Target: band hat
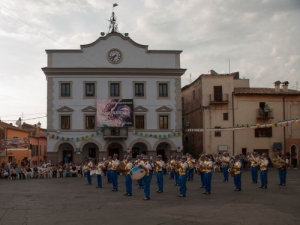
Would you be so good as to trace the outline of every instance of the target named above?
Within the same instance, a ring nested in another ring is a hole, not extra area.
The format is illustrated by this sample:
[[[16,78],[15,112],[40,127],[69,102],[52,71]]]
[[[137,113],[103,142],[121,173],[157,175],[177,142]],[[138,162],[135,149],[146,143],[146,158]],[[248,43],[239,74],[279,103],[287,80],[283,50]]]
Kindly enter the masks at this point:
[[[184,155],[180,158],[184,159],[188,158]]]
[[[158,155],[155,157],[159,158],[162,158],[162,155]]]

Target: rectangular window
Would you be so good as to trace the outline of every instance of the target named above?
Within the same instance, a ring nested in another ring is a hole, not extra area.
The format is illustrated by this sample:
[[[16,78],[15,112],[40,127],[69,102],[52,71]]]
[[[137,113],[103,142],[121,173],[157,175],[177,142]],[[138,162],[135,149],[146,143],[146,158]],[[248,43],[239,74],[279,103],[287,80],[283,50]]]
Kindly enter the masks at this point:
[[[215,131],[215,137],[221,137],[221,131]],[[215,128],[217,129],[222,127],[216,126]]]
[[[142,115],[138,115],[136,116],[135,117],[135,128],[138,129],[144,129],[144,116]]]
[[[160,83],[159,86],[159,97],[168,97],[168,84],[166,83]]]
[[[168,116],[164,115],[165,116],[159,116],[159,129],[168,129]]]
[[[61,129],[70,129],[70,116],[61,116]]]
[[[85,86],[85,95],[88,97],[94,97],[95,95],[95,83],[86,83]]]
[[[144,83],[135,83],[135,96],[138,97],[144,97]]]
[[[228,120],[228,113],[223,113],[223,120],[226,121]]]
[[[268,128],[259,128],[255,129],[255,137],[272,137],[272,127]]]
[[[70,83],[61,83],[61,97],[70,97],[71,95],[71,87]]]
[[[88,129],[95,129],[95,116],[86,116],[85,119],[85,128]]]
[[[222,86],[214,86],[214,101],[217,102],[222,102]]]
[[[120,95],[120,84],[118,83],[110,83],[110,96],[113,97],[119,97]]]

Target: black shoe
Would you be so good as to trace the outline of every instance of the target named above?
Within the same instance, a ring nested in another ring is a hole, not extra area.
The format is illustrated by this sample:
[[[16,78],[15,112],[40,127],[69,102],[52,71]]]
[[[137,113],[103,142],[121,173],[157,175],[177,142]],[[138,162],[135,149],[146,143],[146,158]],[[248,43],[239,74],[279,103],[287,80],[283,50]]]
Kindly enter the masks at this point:
[[[258,188],[263,188],[263,186],[261,186]]]
[[[285,184],[282,184],[282,186],[285,186]]]
[[[282,184],[278,184],[278,186],[282,186]]]
[[[143,198],[143,200],[150,200],[150,198]]]
[[[205,186],[201,186],[200,188],[205,188]]]
[[[233,191],[241,191],[241,189],[236,189]]]
[[[102,188],[102,186],[96,186],[96,188]]]
[[[202,194],[208,195],[212,193],[209,192],[205,192]]]
[[[186,195],[178,195],[178,197],[186,197]]]
[[[115,189],[110,190],[113,192],[117,192],[119,190]]]
[[[127,194],[127,196],[132,196],[132,194]]]
[[[124,196],[127,196],[128,194],[129,193],[125,193]]]
[[[267,186],[261,188],[266,189],[267,189]]]
[[[159,190],[155,192],[159,193],[163,193],[163,191]]]

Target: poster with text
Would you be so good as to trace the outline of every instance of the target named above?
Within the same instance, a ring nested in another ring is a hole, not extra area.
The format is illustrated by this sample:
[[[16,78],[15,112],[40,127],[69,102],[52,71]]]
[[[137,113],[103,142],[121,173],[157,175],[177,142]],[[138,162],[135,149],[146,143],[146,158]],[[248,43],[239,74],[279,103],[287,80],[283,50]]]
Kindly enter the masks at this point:
[[[133,99],[98,99],[97,102],[97,127],[118,127],[133,126]]]

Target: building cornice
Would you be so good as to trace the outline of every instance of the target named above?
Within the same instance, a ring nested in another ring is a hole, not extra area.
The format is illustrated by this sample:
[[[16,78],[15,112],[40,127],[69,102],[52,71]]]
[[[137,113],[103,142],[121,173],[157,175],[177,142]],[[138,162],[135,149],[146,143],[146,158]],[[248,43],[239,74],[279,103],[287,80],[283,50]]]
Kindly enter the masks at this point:
[[[136,75],[151,76],[155,75],[166,76],[180,76],[184,74],[186,70],[187,69],[175,69],[171,68],[167,69],[163,68],[54,68],[44,67],[42,69],[46,76],[57,75],[73,75],[71,76],[78,75],[82,76],[87,75]]]

